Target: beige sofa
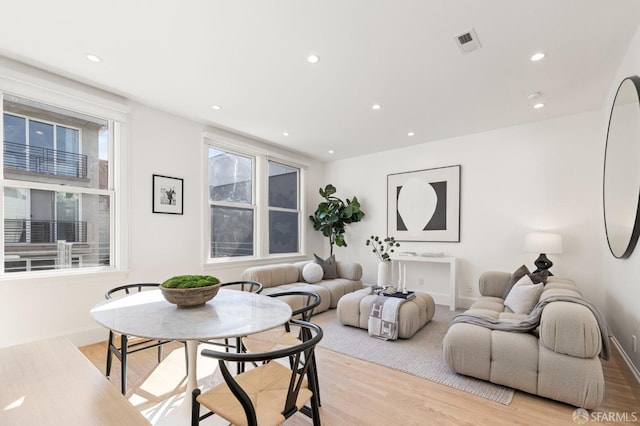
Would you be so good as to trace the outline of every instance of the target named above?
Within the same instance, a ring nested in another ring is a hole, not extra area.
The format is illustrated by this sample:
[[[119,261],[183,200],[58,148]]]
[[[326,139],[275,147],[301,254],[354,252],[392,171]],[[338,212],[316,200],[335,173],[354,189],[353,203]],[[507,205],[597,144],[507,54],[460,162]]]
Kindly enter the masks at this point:
[[[601,405],[604,395],[604,378],[599,355],[603,346],[601,330],[592,311],[582,304],[563,301],[553,301],[544,306],[539,325],[533,332],[514,332],[495,330],[471,323],[453,323],[443,340],[443,353],[449,368],[461,374],[471,376],[584,408],[591,409]],[[505,272],[486,272],[480,276],[480,297],[467,312],[486,316],[491,318],[518,321],[524,319],[528,315],[512,313],[504,304],[503,296],[512,274]],[[581,296],[574,282],[550,276],[538,300],[557,295]],[[604,345],[608,347],[608,340]]]
[[[251,267],[242,272],[242,280],[258,281],[263,284],[262,294],[267,295],[287,291],[311,291],[320,295],[322,303],[314,310],[315,314],[326,311],[331,308],[336,308],[338,301],[343,295],[363,288],[362,279],[362,268],[359,263],[346,261],[336,261],[338,278],[322,280],[314,283],[309,283],[304,280],[302,272],[305,265],[314,261],[303,261],[290,264],[284,263]]]

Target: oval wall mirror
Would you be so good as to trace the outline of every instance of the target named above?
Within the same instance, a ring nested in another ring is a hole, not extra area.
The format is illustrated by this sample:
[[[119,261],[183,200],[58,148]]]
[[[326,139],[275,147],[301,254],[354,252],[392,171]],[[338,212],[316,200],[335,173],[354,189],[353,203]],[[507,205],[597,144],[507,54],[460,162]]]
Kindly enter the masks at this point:
[[[640,231],[639,217],[640,197],[640,77],[632,76],[624,79],[618,88],[611,111],[607,135],[605,152],[603,182],[603,204],[605,228],[609,248],[615,258],[628,258],[634,250]]]

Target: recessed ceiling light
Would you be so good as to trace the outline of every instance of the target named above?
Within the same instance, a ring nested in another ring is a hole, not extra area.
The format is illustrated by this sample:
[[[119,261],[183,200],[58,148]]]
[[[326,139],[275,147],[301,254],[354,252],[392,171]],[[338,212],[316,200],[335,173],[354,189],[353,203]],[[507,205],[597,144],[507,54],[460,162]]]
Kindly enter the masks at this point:
[[[221,110],[222,107],[221,106],[216,104],[217,105],[212,105],[211,108],[215,110]]]
[[[375,104],[370,107],[374,110],[379,110],[381,109],[381,105],[379,104]]]
[[[542,94],[539,92],[533,92],[529,94],[528,93],[527,98],[530,100],[532,100],[537,98]]]
[[[318,63],[320,59],[318,55],[312,54],[307,57],[307,61],[312,64],[314,64]]]
[[[100,57],[94,54],[87,54],[86,57],[89,61],[96,63],[100,63],[102,60]]]
[[[536,62],[542,60],[545,56],[545,54],[541,52],[536,52],[538,53],[533,54],[530,59],[531,61]]]
[[[415,132],[409,132],[407,135],[410,137],[415,135]]]
[[[334,150],[329,150],[328,152],[329,154],[333,154],[334,152]]]
[[[536,103],[533,107],[533,108],[538,109],[542,108],[546,105],[543,103]]]
[[[287,132],[283,132],[283,136],[289,136],[289,133]]]

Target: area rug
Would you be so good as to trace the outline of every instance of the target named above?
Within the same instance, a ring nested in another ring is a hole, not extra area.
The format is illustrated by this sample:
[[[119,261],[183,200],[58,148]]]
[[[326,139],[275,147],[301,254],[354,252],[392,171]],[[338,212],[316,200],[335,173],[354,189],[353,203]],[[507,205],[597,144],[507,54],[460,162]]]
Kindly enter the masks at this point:
[[[371,337],[366,330],[344,325],[337,320],[336,310],[330,310],[314,316],[312,321],[322,327],[325,335],[318,346],[356,358],[392,368],[473,394],[506,405],[511,403],[514,393],[513,389],[455,373],[448,368],[443,357],[442,341],[456,312],[451,312],[447,306],[436,305],[436,312],[433,319],[413,336],[409,339],[399,339],[395,341],[386,341]]]

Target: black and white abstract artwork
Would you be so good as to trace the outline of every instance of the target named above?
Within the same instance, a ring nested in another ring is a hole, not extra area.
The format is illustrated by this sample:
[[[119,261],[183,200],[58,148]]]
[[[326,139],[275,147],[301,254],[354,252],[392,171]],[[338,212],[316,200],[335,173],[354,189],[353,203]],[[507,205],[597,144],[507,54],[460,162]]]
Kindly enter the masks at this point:
[[[460,242],[459,226],[460,218],[460,177],[461,165],[452,166],[387,175],[388,208],[387,215],[387,230],[389,235],[401,241]]]

